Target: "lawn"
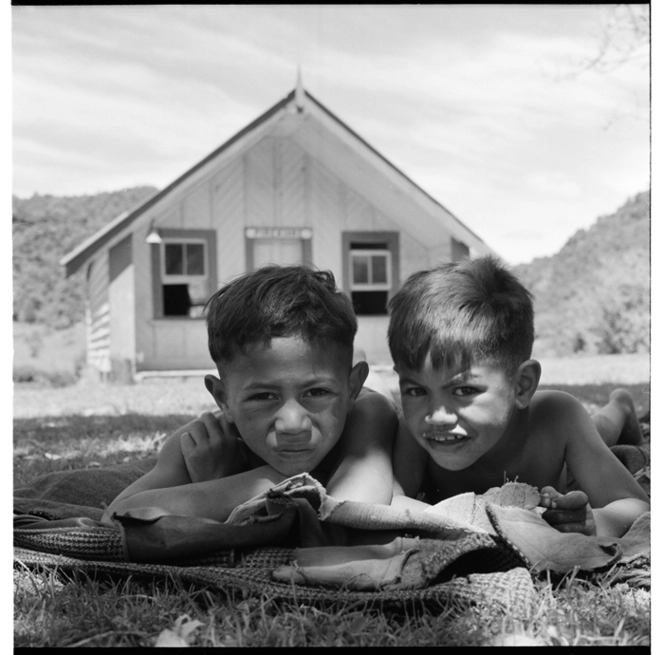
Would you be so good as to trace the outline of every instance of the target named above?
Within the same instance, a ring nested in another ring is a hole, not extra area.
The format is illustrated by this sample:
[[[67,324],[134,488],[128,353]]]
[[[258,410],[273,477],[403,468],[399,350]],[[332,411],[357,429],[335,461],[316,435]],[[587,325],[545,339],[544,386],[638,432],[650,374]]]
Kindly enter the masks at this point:
[[[650,570],[637,563],[589,575],[542,576],[536,579],[539,601],[527,617],[486,611],[483,607],[456,603],[385,610],[369,606],[308,605],[261,596],[248,597],[210,588],[187,586],[177,580],[118,579],[80,574],[71,577],[53,570],[29,570],[19,566],[14,569],[14,647],[148,647],[156,645],[229,646],[471,646],[513,643],[570,646],[582,645],[645,646],[650,645]],[[14,399],[14,481],[16,486],[44,472],[86,467],[93,468],[155,456],[163,437],[197,414],[210,408],[209,398],[200,380],[149,381],[135,386],[80,385],[58,388],[16,385]],[[606,400],[615,383],[598,381],[576,386],[546,384],[572,392],[591,411]],[[650,411],[648,383],[628,379],[639,413]]]

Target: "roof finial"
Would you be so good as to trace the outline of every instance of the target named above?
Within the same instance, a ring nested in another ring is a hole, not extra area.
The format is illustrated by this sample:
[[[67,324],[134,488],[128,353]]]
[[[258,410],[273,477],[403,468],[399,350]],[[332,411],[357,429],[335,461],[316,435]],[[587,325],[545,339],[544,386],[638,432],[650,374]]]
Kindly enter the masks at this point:
[[[299,63],[297,69],[297,74],[295,92],[295,103],[298,111],[301,112],[303,111],[305,102],[305,93],[304,88],[302,84],[302,80],[301,71]]]

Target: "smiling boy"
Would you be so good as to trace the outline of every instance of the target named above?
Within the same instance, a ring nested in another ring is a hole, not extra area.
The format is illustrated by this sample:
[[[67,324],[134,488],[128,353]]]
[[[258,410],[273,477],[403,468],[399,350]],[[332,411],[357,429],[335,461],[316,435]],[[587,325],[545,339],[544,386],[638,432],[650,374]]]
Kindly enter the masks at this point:
[[[422,494],[430,504],[464,492],[482,493],[511,479],[540,488],[545,520],[562,532],[622,536],[638,516],[650,509],[647,495],[610,450],[584,407],[569,394],[556,391],[537,391],[541,372],[540,363],[530,357],[534,336],[532,297],[516,278],[493,257],[484,257],[413,274],[391,301],[388,339],[400,386],[403,414],[394,448],[395,506],[423,508],[425,504],[414,499]],[[623,394],[616,394],[596,419],[609,440],[616,438],[632,420]],[[573,476],[577,489],[565,493]]]
[[[234,280],[211,297],[206,308],[209,349],[220,376],[206,375],[205,384],[219,408],[218,412],[206,413],[177,431],[166,440],[153,469],[122,492],[106,510],[105,520],[110,523],[113,513],[154,506],[167,513],[203,517],[224,522],[235,507],[293,475],[306,472],[325,485],[328,493],[338,499],[388,504],[392,495],[391,447],[398,420],[393,406],[383,395],[362,389],[369,367],[363,360],[353,365],[353,342],[358,324],[349,299],[336,288],[333,274],[300,266],[287,267],[268,266]]]

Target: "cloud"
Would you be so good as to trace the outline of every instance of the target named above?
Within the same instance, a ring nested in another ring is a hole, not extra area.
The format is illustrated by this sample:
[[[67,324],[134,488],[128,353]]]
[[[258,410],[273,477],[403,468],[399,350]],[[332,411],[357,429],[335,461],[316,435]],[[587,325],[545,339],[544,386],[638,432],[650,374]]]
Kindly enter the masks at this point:
[[[524,230],[536,215],[545,235],[536,247],[529,236],[528,245],[538,254],[557,243],[559,230],[591,223],[600,212],[610,212],[649,183],[649,139],[647,122],[624,118],[648,89],[647,69],[626,67],[610,75],[565,75],[573,65],[593,52],[600,34],[602,7],[557,5],[369,5],[355,6],[283,5],[13,7],[14,192],[19,193],[97,190],[118,180],[165,186],[293,89],[297,64],[301,66],[306,88],[387,158],[502,253],[524,257]]]

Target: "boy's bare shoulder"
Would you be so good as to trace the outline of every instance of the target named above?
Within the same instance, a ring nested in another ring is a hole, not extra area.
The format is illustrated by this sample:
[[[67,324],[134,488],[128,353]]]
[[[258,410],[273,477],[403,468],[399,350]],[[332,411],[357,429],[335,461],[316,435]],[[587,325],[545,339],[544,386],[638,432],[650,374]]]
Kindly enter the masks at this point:
[[[569,393],[557,390],[542,390],[535,393],[531,402],[531,420],[536,427],[554,432],[570,429],[576,424],[580,417],[586,418],[588,413],[581,403]]]
[[[359,394],[356,402],[356,406],[360,406],[371,411],[378,411],[385,410],[392,411],[396,413],[397,407],[395,402],[382,393],[366,387],[363,387]]]
[[[557,390],[538,390],[535,393],[531,402],[531,407],[544,411],[555,411],[573,408],[582,407],[578,400],[568,392]]]
[[[363,387],[349,415],[341,435],[340,442],[347,444],[353,440],[352,450],[370,441],[391,445],[398,423],[397,408],[396,404],[381,393]],[[364,439],[360,440],[352,437],[355,430],[364,435]]]

